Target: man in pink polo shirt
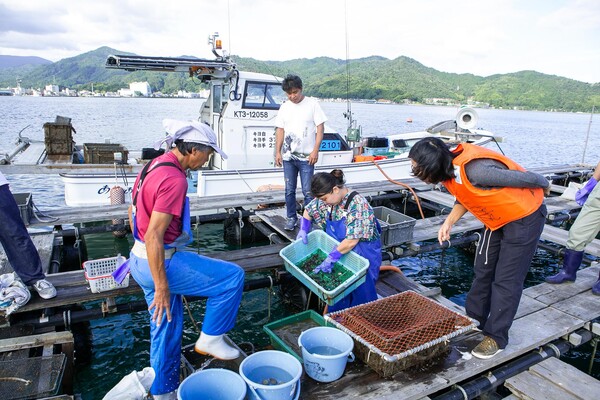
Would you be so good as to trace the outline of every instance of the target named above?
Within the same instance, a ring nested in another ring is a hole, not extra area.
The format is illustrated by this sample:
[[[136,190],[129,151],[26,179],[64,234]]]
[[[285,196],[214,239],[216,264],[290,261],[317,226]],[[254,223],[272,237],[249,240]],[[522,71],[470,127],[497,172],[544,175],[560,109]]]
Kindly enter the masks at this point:
[[[208,126],[196,121],[165,120],[163,123],[169,136],[158,145],[166,142],[171,151],[151,161],[137,177],[132,195],[133,203],[130,207],[130,219],[135,240],[130,256],[129,265],[132,275],[138,284],[143,288],[151,318],[151,343],[150,362],[157,375],[150,390],[155,399],[176,399],[176,390],[179,384],[179,371],[183,321],[182,295],[207,297],[206,310],[201,334],[195,346],[197,352],[228,360],[239,358],[239,351],[224,340],[224,334],[233,328],[243,291],[244,271],[235,264],[206,257],[195,253],[176,250],[191,242],[189,203],[186,197],[187,188],[186,169],[197,170],[208,161],[213,151],[217,151],[223,158],[227,157],[217,145],[215,132]]]

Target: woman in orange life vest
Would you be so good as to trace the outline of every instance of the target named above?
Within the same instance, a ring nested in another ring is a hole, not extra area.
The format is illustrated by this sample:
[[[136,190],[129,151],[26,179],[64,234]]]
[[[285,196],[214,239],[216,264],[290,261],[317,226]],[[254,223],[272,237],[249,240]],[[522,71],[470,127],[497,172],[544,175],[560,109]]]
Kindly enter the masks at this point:
[[[474,280],[465,302],[466,314],[478,322],[485,338],[471,351],[474,356],[484,359],[491,358],[508,345],[508,334],[519,304],[524,281],[543,229],[547,212],[543,201],[544,193],[549,192],[550,184],[544,177],[536,173],[525,171],[521,166],[499,153],[472,144],[461,144],[451,151],[442,140],[435,138],[425,138],[416,143],[409,152],[413,174],[426,183],[436,184],[441,182],[456,199],[455,205],[438,231],[438,239],[440,243],[450,239],[451,228],[468,210],[486,226],[478,246],[474,266]]]

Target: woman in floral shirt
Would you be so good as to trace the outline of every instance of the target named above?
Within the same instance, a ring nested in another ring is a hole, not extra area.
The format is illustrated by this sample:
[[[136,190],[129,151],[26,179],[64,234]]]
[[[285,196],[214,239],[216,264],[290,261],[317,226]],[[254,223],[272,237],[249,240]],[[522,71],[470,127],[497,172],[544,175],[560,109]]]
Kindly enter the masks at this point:
[[[336,311],[375,300],[377,296],[375,286],[382,260],[380,235],[381,229],[374,215],[373,210],[365,198],[356,192],[352,192],[345,186],[344,175],[341,170],[336,169],[328,173],[316,173],[311,180],[311,193],[315,198],[306,206],[300,226],[300,231],[297,237],[307,244],[307,235],[313,223],[320,229],[324,229],[329,235],[341,243],[332,250],[324,261],[313,272],[330,273],[335,263],[346,253],[353,251],[366,258],[369,262],[369,267],[366,281],[352,292],[332,306],[329,307],[329,311]]]

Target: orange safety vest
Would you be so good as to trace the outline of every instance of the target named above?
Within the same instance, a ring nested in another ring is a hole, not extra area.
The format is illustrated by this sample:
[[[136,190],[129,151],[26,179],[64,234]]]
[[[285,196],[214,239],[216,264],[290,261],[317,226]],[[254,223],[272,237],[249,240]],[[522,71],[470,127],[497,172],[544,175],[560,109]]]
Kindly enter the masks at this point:
[[[448,191],[470,212],[492,231],[496,230],[509,223],[529,215],[538,209],[542,203],[544,198],[543,189],[539,188],[524,188],[506,187],[487,189],[481,189],[472,185],[467,178],[464,167],[468,162],[475,159],[486,158],[500,161],[511,170],[526,171],[523,167],[506,157],[491,150],[470,144],[459,144],[453,153],[462,152],[453,159],[453,165],[458,168],[458,177],[441,182]]]

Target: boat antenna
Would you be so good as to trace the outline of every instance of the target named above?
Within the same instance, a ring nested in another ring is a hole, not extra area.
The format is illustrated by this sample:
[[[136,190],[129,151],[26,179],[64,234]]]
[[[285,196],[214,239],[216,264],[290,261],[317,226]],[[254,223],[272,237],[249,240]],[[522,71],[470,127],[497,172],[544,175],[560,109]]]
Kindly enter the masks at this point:
[[[346,48],[345,46],[346,58],[346,83],[347,111],[344,115],[348,122],[348,129],[352,128],[352,117],[351,104],[349,96],[349,83],[350,79],[349,64],[349,49],[348,26],[347,3],[347,0],[345,0],[345,42]]]
[[[348,22],[347,4],[347,0],[345,2],[345,33],[346,55],[346,87],[347,107],[347,111],[342,115],[348,120],[348,125],[346,133],[346,137],[349,142],[356,143],[360,142],[361,138],[361,126],[356,127],[356,122],[353,118],[351,107],[351,102],[349,93],[350,89],[350,81],[349,58],[349,45]]]
[[[585,157],[588,143],[591,126],[592,122],[592,118],[595,110],[595,105],[593,105],[592,108],[588,125],[587,133],[584,148],[582,158],[582,164],[585,163]]]
[[[232,53],[231,40],[231,31],[230,12],[230,0],[228,0],[228,38],[229,44],[228,46],[229,54],[234,54]]]

